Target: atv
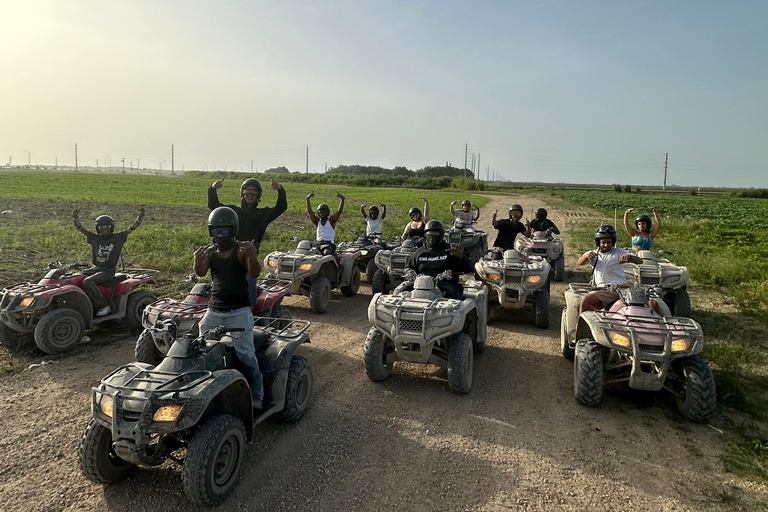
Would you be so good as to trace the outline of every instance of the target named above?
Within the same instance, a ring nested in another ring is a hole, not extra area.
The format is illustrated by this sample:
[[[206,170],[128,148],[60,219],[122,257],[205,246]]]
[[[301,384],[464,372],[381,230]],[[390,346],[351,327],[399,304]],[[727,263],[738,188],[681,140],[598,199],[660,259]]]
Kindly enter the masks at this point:
[[[324,313],[330,304],[331,290],[337,288],[347,297],[357,295],[361,278],[361,272],[356,260],[360,257],[360,251],[345,252],[336,255],[322,254],[320,247],[321,242],[298,241],[296,249],[288,252],[272,252],[264,258],[264,268],[270,277],[283,280],[290,280],[292,284],[290,290],[292,294],[309,295],[311,312]]]
[[[377,268],[371,282],[372,293],[388,293],[405,280],[405,271],[408,265],[408,261],[410,257],[417,249],[423,245],[424,237],[415,237],[404,240],[400,246],[390,250],[382,250],[377,252],[374,259]]]
[[[505,250],[502,257],[501,249],[491,251],[475,264],[476,277],[487,285],[489,290],[489,301],[496,302],[505,309],[531,309],[534,313],[534,323],[537,327],[546,329],[549,325],[549,316],[550,294],[549,282],[550,264],[544,259],[537,256],[530,256],[525,262],[516,250]]]
[[[655,252],[643,250],[636,254],[644,260],[642,264],[628,263],[624,265],[625,276],[629,283],[639,287],[655,287],[670,310],[672,314],[676,316],[691,317],[691,300],[686,288],[689,278],[688,268],[675,265],[661,255],[670,254],[660,250]]]
[[[400,246],[400,239],[396,238],[391,240],[387,240],[377,236],[372,237],[366,236],[359,236],[357,232],[354,232],[357,237],[356,241],[349,241],[340,243],[338,249],[338,253],[352,253],[359,252],[360,256],[357,260],[357,264],[361,271],[366,277],[368,282],[372,284],[376,270],[375,255],[382,250],[391,250]]]
[[[447,271],[435,277],[418,275],[410,268],[406,273],[407,281],[397,287],[392,295],[375,294],[369,304],[368,315],[371,325],[364,346],[364,366],[368,378],[374,381],[382,381],[390,375],[394,362],[399,360],[415,363],[431,363],[447,369],[448,385],[451,391],[461,394],[469,393],[472,385],[474,353],[483,351],[486,341],[487,310],[487,288],[479,281],[464,281],[462,300],[444,298],[443,293],[438,287],[438,280],[451,279],[451,272]]]
[[[484,254],[488,252],[488,233],[476,230],[473,226],[477,222],[466,222],[456,219],[451,229],[446,232],[445,239],[449,244],[457,246],[463,249],[465,255],[469,257],[473,265],[482,258]]]
[[[534,232],[532,238],[521,236],[515,240],[515,249],[525,256],[537,255],[545,258],[551,266],[554,281],[559,282],[563,281],[564,277],[564,248],[562,239],[553,237],[550,230]]]
[[[84,475],[93,482],[111,484],[121,481],[138,465],[158,466],[168,459],[183,464],[183,489],[189,500],[197,504],[212,506],[224,502],[236,486],[245,457],[246,442],[253,440],[253,427],[274,415],[284,422],[295,422],[305,414],[310,402],[313,379],[309,361],[294,353],[300,345],[310,342],[306,332],[309,322],[292,319],[286,327],[272,327],[284,319],[274,319],[268,326],[253,328],[256,353],[263,375],[265,392],[262,410],[253,410],[251,390],[238,365],[231,339],[227,334],[241,329],[215,328],[195,337],[189,333],[175,342],[165,359],[157,366],[141,363],[126,364],[109,373],[92,392],[92,416],[83,432],[78,451],[79,467]]]
[[[591,286],[571,284],[566,293],[566,304],[561,321],[561,347],[565,356],[574,359],[574,395],[579,403],[590,406],[597,406],[602,400],[604,385],[626,382],[630,388],[648,391],[668,390],[675,396],[678,409],[682,416],[691,421],[704,422],[714,414],[716,406],[716,391],[714,378],[707,361],[701,354],[703,346],[703,334],[700,324],[689,318],[672,316],[655,288],[613,288],[619,290],[620,298],[607,310],[588,311],[578,314],[578,308],[582,297],[591,290]],[[649,300],[653,298],[657,305],[658,313],[651,308]]]
[[[199,333],[198,325],[207,311],[212,287],[212,283],[196,283],[183,301],[166,298],[156,301],[145,308],[142,318],[144,330],[136,341],[135,350],[136,361],[155,365],[159,364],[168,352],[176,337],[191,333],[194,337]],[[289,293],[291,282],[286,280],[277,280],[270,277],[257,279],[259,291],[257,302],[250,308],[257,326],[265,321],[260,317],[292,319],[288,308],[281,304],[282,299]],[[176,324],[172,333],[166,326],[164,322],[172,318]]]
[[[77,263],[62,266],[59,262],[52,262],[46,275],[37,284],[27,283],[5,288],[0,293],[0,340],[8,341],[12,336],[33,332],[35,342],[39,349],[48,354],[62,353],[77,344],[83,336],[85,330],[93,325],[109,320],[120,319],[131,329],[140,329],[144,307],[158,299],[154,294],[140,287],[155,283],[156,270],[136,269],[124,269],[116,273],[112,281],[98,287],[113,312],[96,318],[92,304],[82,287],[82,282],[88,276],[73,271],[91,266]]]

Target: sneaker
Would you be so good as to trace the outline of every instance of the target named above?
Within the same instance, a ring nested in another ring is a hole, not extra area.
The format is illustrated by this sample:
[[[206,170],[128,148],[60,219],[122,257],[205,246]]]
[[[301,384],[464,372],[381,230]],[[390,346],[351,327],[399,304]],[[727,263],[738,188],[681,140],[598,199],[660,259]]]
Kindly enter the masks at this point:
[[[111,307],[108,305],[98,310],[95,317],[99,317],[107,315],[111,312]]]
[[[256,411],[260,411],[263,407],[263,403],[262,399],[253,399],[252,406],[255,412]]]

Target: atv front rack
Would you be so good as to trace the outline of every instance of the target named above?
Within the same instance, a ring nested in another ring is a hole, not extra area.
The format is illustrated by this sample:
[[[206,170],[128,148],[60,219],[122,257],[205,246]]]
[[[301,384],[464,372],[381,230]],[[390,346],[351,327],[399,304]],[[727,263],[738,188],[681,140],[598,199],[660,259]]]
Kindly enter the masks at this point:
[[[275,336],[286,339],[292,339],[297,338],[305,332],[311,324],[309,321],[302,320],[270,317],[254,317],[254,328]]]
[[[169,393],[174,393],[173,399],[178,399],[179,393],[187,391],[197,386],[203,382],[213,377],[213,372],[206,370],[195,370],[182,373],[169,372],[154,370],[148,370],[135,363],[129,363],[118,368],[102,379],[101,383],[104,388],[122,392],[129,391],[143,396],[130,395],[130,399],[141,400],[147,400],[153,395]],[[109,380],[135,369],[139,370],[121,385],[111,384]],[[94,388],[94,393],[98,392],[104,395],[104,391]]]
[[[260,289],[260,294],[264,293],[268,294],[273,293],[279,294],[284,293],[291,287],[293,281],[285,279],[280,279],[270,276],[266,276],[257,279],[257,284]]]

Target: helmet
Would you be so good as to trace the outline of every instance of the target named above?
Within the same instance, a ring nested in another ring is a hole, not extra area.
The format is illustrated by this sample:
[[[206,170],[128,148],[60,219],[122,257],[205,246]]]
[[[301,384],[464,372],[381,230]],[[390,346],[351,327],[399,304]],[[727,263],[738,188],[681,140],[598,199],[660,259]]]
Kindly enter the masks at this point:
[[[213,238],[213,242],[216,247],[222,250],[226,250],[232,247],[236,242],[236,238],[239,224],[239,220],[236,212],[231,208],[222,206],[215,209],[209,214],[208,221],[208,225],[209,235]],[[213,229],[228,229],[230,234],[222,236],[214,236]]]
[[[509,212],[510,219],[513,215],[513,211],[518,211],[521,213],[521,217],[523,212],[523,207],[519,204],[514,204],[510,205]]]
[[[615,228],[611,225],[602,225],[595,229],[594,235],[594,239],[596,244],[599,248],[600,239],[610,238],[615,246],[616,242],[617,236]]]
[[[114,233],[114,229],[115,225],[114,221],[111,216],[105,215],[101,215],[95,219],[95,229],[97,234],[99,234],[100,228],[107,226],[110,228],[109,235],[110,236]]]
[[[470,201],[465,199],[461,203],[461,205],[462,209],[465,205],[469,208],[471,208],[471,203]]]
[[[326,218],[330,216],[330,206],[326,203],[320,203],[317,208],[317,213],[318,217],[322,218]],[[323,211],[324,215],[320,213]]]
[[[425,226],[425,246],[429,249],[435,250],[443,239],[445,232],[443,224],[437,220],[430,220]]]
[[[379,210],[377,206],[373,205],[368,208],[369,214],[371,214],[375,213],[377,217],[379,214]]]
[[[247,178],[242,184],[240,188],[241,199],[245,192],[245,188],[256,188],[258,195],[256,201],[256,205],[259,202],[263,192],[263,188],[259,180],[252,178]]]
[[[541,221],[542,221],[546,219],[548,214],[547,210],[544,208],[538,208],[535,213],[535,218]]]
[[[410,218],[417,214],[422,217],[422,213],[420,209],[416,207],[411,207],[408,213]]]
[[[635,221],[636,229],[638,226],[639,222],[643,221],[647,223],[647,229],[650,233],[650,231],[652,227],[652,223],[651,219],[648,215],[642,214],[637,217]]]

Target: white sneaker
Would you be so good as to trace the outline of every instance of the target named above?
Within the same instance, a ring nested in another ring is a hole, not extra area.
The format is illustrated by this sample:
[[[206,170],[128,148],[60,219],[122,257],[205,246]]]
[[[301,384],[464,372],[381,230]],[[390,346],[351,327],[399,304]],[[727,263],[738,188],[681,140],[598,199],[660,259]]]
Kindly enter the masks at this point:
[[[107,315],[111,312],[111,307],[108,305],[98,310],[95,317],[99,317]]]

